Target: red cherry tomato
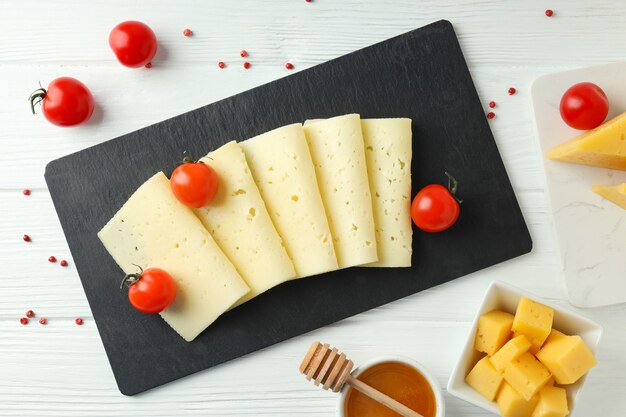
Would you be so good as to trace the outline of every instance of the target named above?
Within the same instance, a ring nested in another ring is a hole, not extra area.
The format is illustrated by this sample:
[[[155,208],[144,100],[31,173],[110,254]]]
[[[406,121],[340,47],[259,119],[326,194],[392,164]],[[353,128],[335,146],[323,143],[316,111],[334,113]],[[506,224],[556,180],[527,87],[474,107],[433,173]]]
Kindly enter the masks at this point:
[[[94,102],[92,94],[89,90],[83,83],[76,79],[68,77],[61,77],[54,80],[48,85],[48,90],[41,88],[32,93],[29,99],[31,106],[31,110],[35,115],[34,105],[41,103],[44,116],[50,123],[60,126],[71,126],[79,124],[89,119],[93,112],[94,108]]]
[[[121,23],[114,27],[109,36],[109,44],[116,56],[118,60],[122,65],[133,68],[143,67],[153,59],[157,50],[157,40],[155,34],[146,24],[136,21],[127,21]]]
[[[172,277],[164,270],[157,268],[149,268],[138,274],[130,274],[125,277],[122,286],[128,286],[128,295],[131,305],[141,312],[151,314],[155,314],[164,310],[172,303],[176,296],[176,284]]]
[[[451,227],[458,219],[460,212],[460,206],[459,202],[454,195],[457,185],[456,180],[448,174],[450,179],[453,184],[451,190],[439,184],[431,184],[421,189],[416,195],[412,203],[411,210],[411,214],[414,224],[422,230],[428,232],[441,232]]]
[[[214,169],[202,162],[193,162],[186,156],[183,164],[179,165],[172,173],[170,182],[172,191],[179,201],[189,207],[197,208],[202,207],[210,203],[215,196],[218,190],[219,180],[217,174]]]
[[[598,86],[589,82],[583,82],[571,86],[563,95],[560,102],[560,113],[562,118],[570,127],[580,130],[586,130],[593,129],[602,124],[608,114],[609,104],[607,97],[603,90]]]

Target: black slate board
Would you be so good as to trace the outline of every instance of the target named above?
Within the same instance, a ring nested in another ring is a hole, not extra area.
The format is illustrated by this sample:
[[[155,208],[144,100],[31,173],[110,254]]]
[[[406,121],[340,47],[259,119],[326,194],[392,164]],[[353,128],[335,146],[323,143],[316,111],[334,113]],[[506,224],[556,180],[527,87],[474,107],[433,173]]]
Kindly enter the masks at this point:
[[[46,180],[121,393],[132,395],[257,350],[317,328],[531,251],[533,245],[451,24],[440,21],[320,65],[51,162],[46,168]],[[245,139],[277,127],[311,118],[324,118],[353,112],[365,117],[410,117],[413,121],[413,192],[431,182],[445,183],[444,170],[452,172],[460,181],[459,195],[464,199],[460,219],[452,229],[440,234],[414,233],[413,268],[353,268],[287,283],[226,314],[191,343],[185,342],[157,316],[144,315],[133,310],[118,287],[121,272],[95,235],[140,184],[161,169],[170,174],[181,151],[187,149],[194,155],[202,155],[233,138]]]

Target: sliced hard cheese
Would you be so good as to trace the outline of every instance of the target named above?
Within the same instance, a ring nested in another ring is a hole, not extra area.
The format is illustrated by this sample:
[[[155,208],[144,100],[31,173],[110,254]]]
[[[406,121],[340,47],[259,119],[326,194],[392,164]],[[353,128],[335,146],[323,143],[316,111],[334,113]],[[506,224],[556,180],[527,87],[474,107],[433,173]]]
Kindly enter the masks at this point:
[[[338,268],[330,231],[316,180],[314,168],[301,124],[292,124],[274,130],[240,143],[246,156],[248,164],[272,220],[294,265],[298,277],[304,277],[334,270]]]
[[[237,306],[275,286],[296,276],[294,267],[271,220],[257,187],[249,170],[243,150],[236,142],[232,141],[207,155],[202,161],[214,168],[219,175],[219,185],[218,192],[210,204],[194,211],[220,247],[231,261],[251,289],[249,293],[237,302]]]
[[[595,185],[592,187],[592,191],[601,196],[616,204],[626,210],[626,183],[625,183],[612,186]]]
[[[248,292],[248,288],[233,266],[192,211],[177,201],[171,191],[169,181],[163,173],[159,172],[142,185],[103,228],[98,235],[107,250],[125,273],[137,272],[137,266],[162,268],[171,274],[177,285],[177,296],[173,303],[159,315],[187,341],[191,341],[237,301]],[[111,285],[118,284],[112,280]]]
[[[411,119],[400,118],[398,119],[362,119],[361,123],[373,209],[378,257],[378,261],[364,266],[389,267],[411,267],[412,243],[412,226],[410,212],[411,198],[411,174],[412,142]]]
[[[594,129],[584,133],[548,151],[545,155],[551,159],[562,161],[603,167],[624,170],[626,170],[626,112],[625,112]]]
[[[372,204],[359,114],[351,114],[320,121],[306,122],[304,127],[307,141],[312,157],[321,194],[333,239],[334,246],[340,268],[371,263],[378,260]]]

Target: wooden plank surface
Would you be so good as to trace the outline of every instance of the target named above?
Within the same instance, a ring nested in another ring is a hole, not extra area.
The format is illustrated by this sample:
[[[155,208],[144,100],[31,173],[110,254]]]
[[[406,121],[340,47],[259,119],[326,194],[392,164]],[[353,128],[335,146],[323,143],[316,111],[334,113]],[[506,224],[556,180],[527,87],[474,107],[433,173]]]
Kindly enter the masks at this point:
[[[593,2],[581,0],[502,2],[418,0],[325,0],[237,1],[153,1],[150,6],[135,1],[5,1],[0,2],[0,140],[3,145],[0,168],[0,361],[0,416],[207,416],[334,416],[336,401],[333,395],[310,386],[296,371],[300,360],[312,339],[325,340],[350,353],[356,364],[378,354],[401,353],[425,363],[444,386],[485,289],[492,279],[503,279],[566,307],[560,282],[554,277],[558,265],[544,191],[544,181],[530,113],[528,89],[535,76],[558,70],[621,60],[626,56],[625,3],[620,0]],[[71,259],[67,270],[47,262],[48,255],[70,256],[43,180],[44,165],[50,160],[288,74],[282,65],[288,59],[301,69],[444,17],[454,23],[482,102],[498,101],[497,117],[490,123],[533,237],[534,249],[531,255],[399,301],[138,397],[127,398],[118,393]],[[578,406],[579,415],[620,416],[626,407],[623,345],[626,341],[626,305],[582,311],[605,327],[599,366],[591,374]],[[95,123],[73,129],[58,129],[29,114],[25,97],[34,89],[60,75],[75,76],[87,82],[100,104]],[[105,40],[112,25],[132,17],[153,25],[167,52],[151,71],[129,71],[116,64]],[[491,415],[446,394],[448,416],[487,416]],[[21,327],[19,319],[29,307],[50,318],[46,329],[35,323]],[[237,52],[244,48],[250,51],[253,68],[244,72]],[[180,33],[187,26],[198,36],[185,39]],[[77,315],[86,318],[83,328],[72,324]],[[25,232],[34,238],[29,247],[20,239]],[[218,70],[217,60],[227,61],[229,70]],[[510,98],[505,92],[512,85],[520,92]],[[24,186],[34,190],[28,199],[20,193]],[[550,20],[543,13],[548,6],[556,11]]]

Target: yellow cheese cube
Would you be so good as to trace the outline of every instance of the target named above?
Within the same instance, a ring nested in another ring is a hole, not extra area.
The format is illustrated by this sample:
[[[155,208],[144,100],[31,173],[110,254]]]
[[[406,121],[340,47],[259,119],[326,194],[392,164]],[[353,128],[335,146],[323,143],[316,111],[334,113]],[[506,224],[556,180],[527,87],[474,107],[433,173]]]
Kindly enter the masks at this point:
[[[503,417],[530,417],[539,400],[539,396],[537,395],[533,396],[530,401],[526,401],[513,387],[506,382],[504,382],[496,401],[498,405],[500,412]]]
[[[562,336],[553,338],[538,352],[537,357],[552,373],[555,379],[558,384],[570,384],[574,383],[591,369],[597,362],[592,353],[582,339],[578,336]]]
[[[515,335],[523,335],[527,337],[531,344],[530,352],[535,353],[539,350],[550,333],[554,314],[553,309],[522,296],[519,302],[513,323],[512,328]]]
[[[569,413],[567,398],[565,389],[559,387],[547,386],[540,390],[539,395],[539,400],[531,417],[566,417]]]
[[[532,345],[524,335],[515,337],[509,341],[490,358],[491,363],[498,372],[503,372],[506,367],[512,360],[517,358],[528,350]]]
[[[498,310],[494,310],[484,314],[478,320],[477,330],[474,347],[477,351],[487,353],[490,357],[497,352],[511,337],[511,327],[513,323],[513,315]]]
[[[596,185],[592,186],[592,191],[597,194],[605,198],[626,210],[626,183],[622,183],[614,186],[610,186]]]
[[[615,169],[626,170],[626,130],[626,112],[625,112],[596,128],[580,135],[548,151],[545,155],[550,159],[567,162],[611,168]]]
[[[506,367],[503,375],[505,380],[527,401],[531,399],[546,383],[550,378],[551,375],[547,368],[530,353],[526,352],[516,359],[512,360]]]
[[[477,363],[467,376],[465,380],[467,384],[474,388],[478,392],[490,401],[495,399],[503,379],[502,375],[492,366],[488,356],[485,356]]]

